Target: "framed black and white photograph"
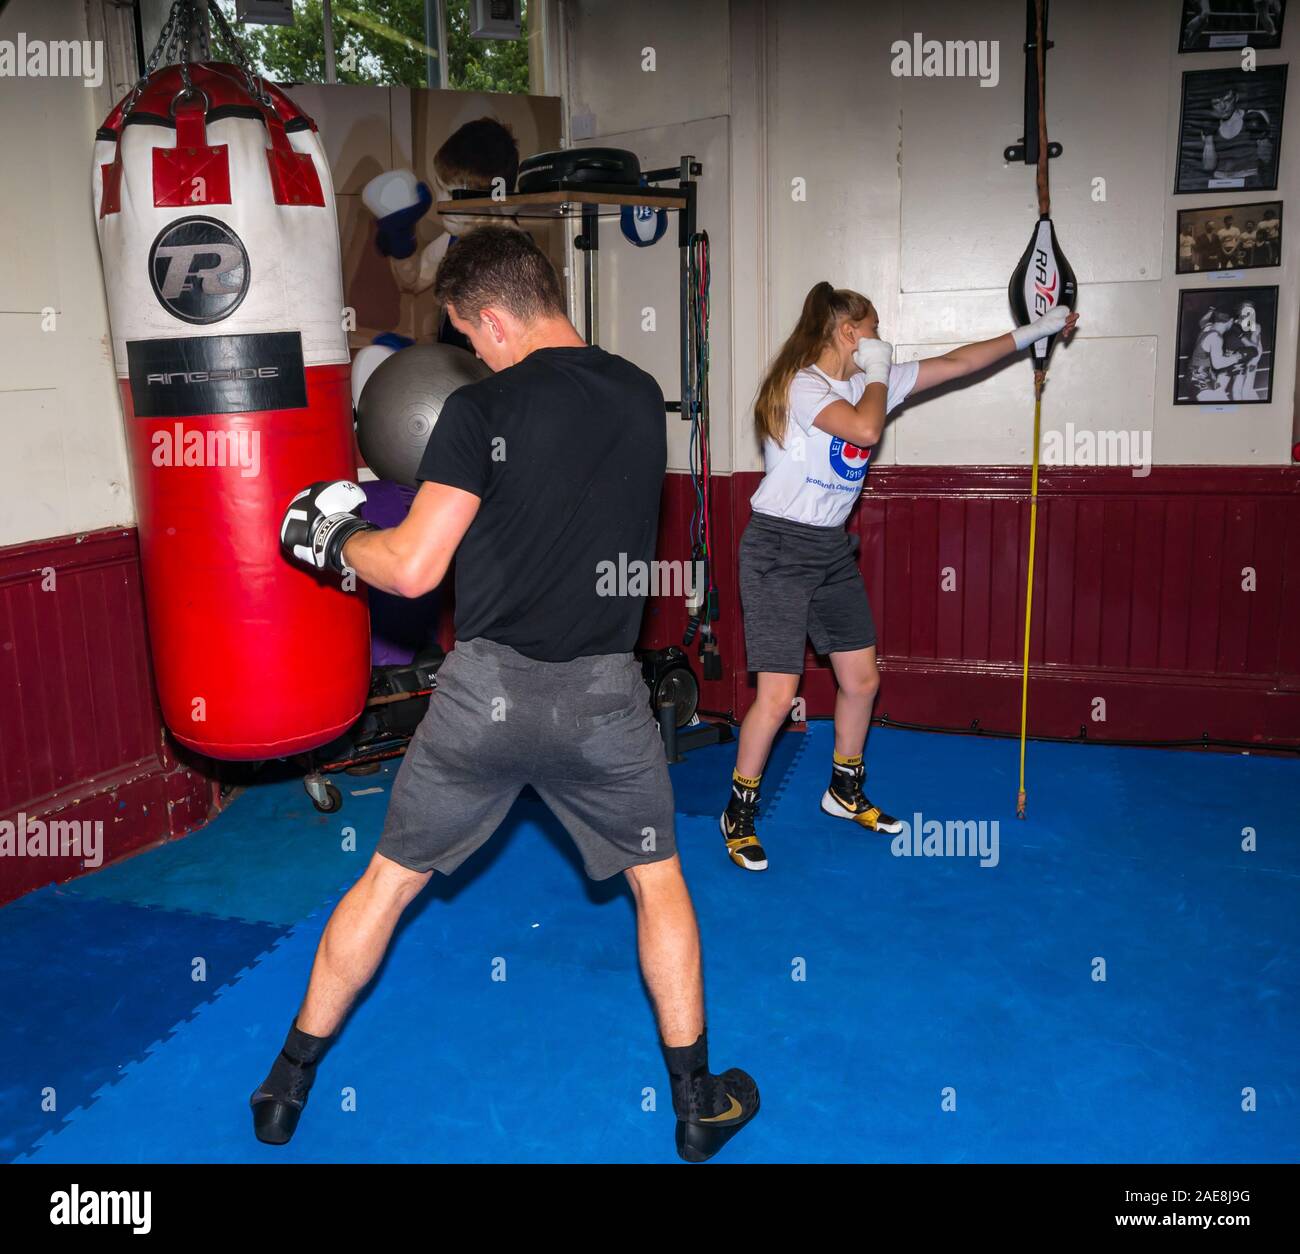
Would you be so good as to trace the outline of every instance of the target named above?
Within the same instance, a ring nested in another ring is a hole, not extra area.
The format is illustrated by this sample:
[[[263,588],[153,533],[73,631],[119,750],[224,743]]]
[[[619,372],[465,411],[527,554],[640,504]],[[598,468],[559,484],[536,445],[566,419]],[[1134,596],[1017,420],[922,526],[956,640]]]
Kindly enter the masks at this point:
[[[1185,289],[1180,292],[1177,333],[1178,346],[1174,404],[1246,404],[1267,403],[1271,400],[1278,297],[1278,286]]]
[[[1287,70],[1286,65],[1268,65],[1249,72],[1234,68],[1184,72],[1179,132],[1179,156],[1174,193],[1181,194],[1218,190],[1271,190],[1277,188]]]
[[[1184,0],[1180,25],[1179,53],[1222,51],[1248,46],[1258,49],[1275,49],[1280,46],[1286,0]]]
[[[1176,274],[1232,271],[1280,265],[1282,232],[1282,204],[1279,200],[1231,205],[1211,205],[1179,211],[1177,215],[1178,240]]]

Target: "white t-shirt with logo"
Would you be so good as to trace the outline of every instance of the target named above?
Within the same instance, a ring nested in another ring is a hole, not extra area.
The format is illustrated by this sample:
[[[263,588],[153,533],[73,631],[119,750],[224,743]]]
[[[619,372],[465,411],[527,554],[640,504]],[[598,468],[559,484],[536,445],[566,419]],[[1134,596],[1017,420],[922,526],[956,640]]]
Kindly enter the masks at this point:
[[[872,450],[859,448],[812,425],[823,408],[839,399],[856,406],[867,386],[866,373],[857,373],[846,380],[833,379],[814,365],[798,371],[790,385],[785,448],[769,437],[764,443],[765,476],[750,502],[754,512],[815,526],[832,527],[843,525],[863,486]],[[892,364],[887,389],[886,415],[898,407],[916,385],[919,362]]]

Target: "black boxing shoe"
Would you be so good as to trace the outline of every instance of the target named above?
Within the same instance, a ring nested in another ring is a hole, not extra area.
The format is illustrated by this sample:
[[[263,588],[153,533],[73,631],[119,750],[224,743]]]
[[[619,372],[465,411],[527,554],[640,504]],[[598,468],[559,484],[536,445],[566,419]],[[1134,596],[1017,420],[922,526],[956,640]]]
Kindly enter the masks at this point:
[[[315,1037],[299,1031],[295,1021],[284,1047],[274,1063],[268,1076],[250,1098],[255,1136],[263,1143],[277,1145],[287,1144],[294,1134],[315,1078],[316,1066],[332,1038]]]
[[[680,1110],[676,1130],[676,1146],[678,1154],[684,1161],[698,1163],[707,1161],[717,1154],[760,1110],[759,1090],[752,1077],[742,1070],[733,1068],[718,1076],[706,1075],[697,1080],[692,1076],[692,1101],[684,1118]]]

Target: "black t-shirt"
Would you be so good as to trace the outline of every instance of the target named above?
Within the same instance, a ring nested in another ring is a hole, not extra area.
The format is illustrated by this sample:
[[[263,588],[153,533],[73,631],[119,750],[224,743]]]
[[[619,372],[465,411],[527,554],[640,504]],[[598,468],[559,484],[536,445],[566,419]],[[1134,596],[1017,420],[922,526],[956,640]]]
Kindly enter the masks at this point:
[[[540,348],[512,367],[457,390],[444,402],[416,478],[450,485],[480,496],[482,503],[455,556],[456,639],[486,637],[539,661],[567,661],[574,657],[631,651],[638,636],[645,600],[627,576],[653,561],[666,454],[664,395],[651,375],[596,346]]]

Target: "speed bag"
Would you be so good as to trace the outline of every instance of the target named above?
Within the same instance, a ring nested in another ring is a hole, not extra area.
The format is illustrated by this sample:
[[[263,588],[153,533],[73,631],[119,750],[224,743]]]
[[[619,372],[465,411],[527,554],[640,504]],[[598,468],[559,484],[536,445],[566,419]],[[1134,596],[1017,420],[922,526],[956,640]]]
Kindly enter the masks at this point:
[[[1017,324],[1023,326],[1043,316],[1059,305],[1073,311],[1077,304],[1078,286],[1074,272],[1061,250],[1050,217],[1041,215],[1035,227],[1029,242],[1014,271],[1008,287],[1009,302]],[[1057,336],[1053,335],[1034,342],[1029,360],[1036,369],[1045,369]]]
[[[133,478],[151,654],[164,721],[179,742],[215,759],[263,759],[309,750],[333,740],[361,714],[369,683],[369,626],[365,595],[290,562],[280,551],[278,530],[293,495],[314,481],[356,478],[336,207],[327,162],[314,123],[271,84],[260,101],[233,64],[190,64],[191,89],[185,92],[178,66],[163,68],[115,108],[97,134],[93,174],[94,206]]]

